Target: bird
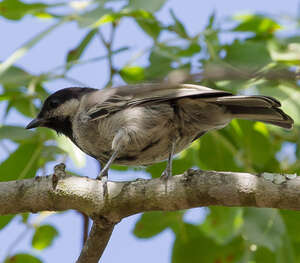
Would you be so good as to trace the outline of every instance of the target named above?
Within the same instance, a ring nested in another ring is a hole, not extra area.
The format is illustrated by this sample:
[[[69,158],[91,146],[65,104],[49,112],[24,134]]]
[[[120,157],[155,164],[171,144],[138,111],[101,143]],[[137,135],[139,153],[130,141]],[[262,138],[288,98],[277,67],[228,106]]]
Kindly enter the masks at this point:
[[[66,136],[84,152],[100,162],[101,170],[97,179],[107,178],[109,169],[112,164],[131,166],[146,166],[166,160],[167,164],[161,178],[169,178],[172,174],[172,164],[173,156],[185,149],[194,141],[210,131],[223,128],[233,119],[244,119],[272,124],[290,130],[293,126],[293,119],[280,109],[281,103],[273,97],[260,95],[234,95],[227,91],[218,90],[193,84],[145,83],[143,84],[127,85],[102,89],[79,87],[64,88],[50,95],[44,102],[38,115],[25,128],[29,129],[40,127],[46,127]]]

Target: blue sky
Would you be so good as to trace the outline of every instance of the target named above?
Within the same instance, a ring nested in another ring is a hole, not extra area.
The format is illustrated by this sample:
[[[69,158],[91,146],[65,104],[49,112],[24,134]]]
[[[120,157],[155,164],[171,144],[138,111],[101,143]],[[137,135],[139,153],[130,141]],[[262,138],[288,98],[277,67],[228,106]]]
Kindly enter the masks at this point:
[[[169,0],[162,10],[158,13],[158,17],[167,22],[170,18],[168,9],[172,8],[181,21],[186,25],[187,30],[191,33],[199,32],[206,25],[208,16],[214,11],[220,19],[241,12],[256,12],[267,13],[280,16],[287,15],[297,15],[299,4],[296,0],[275,1],[261,0],[244,1],[230,0],[212,0],[208,1],[190,0]],[[173,240],[173,236],[170,230],[165,231],[153,239],[142,240],[135,238],[131,233],[139,214],[125,219],[116,226],[111,239],[100,262],[109,263],[123,261],[150,263],[155,262],[169,262]],[[66,52],[75,47],[84,34],[83,30],[78,28],[76,23],[69,23],[55,31],[43,40],[26,55],[16,63],[33,73],[41,73],[64,63]],[[74,210],[48,217],[45,222],[52,223],[59,229],[60,235],[53,245],[41,253],[35,252],[46,262],[74,262],[80,251],[81,241],[81,218]],[[27,16],[20,22],[8,21],[0,18],[0,31],[2,36],[0,54],[0,61],[4,60],[18,47],[33,36],[53,23],[53,21],[40,20]],[[106,83],[108,76],[107,66],[105,60],[95,63],[78,67],[71,71],[71,76],[92,87],[100,88]],[[126,46],[133,46],[139,49],[151,45],[151,40],[128,18],[121,25],[117,32],[115,43],[115,48]],[[9,246],[24,229],[23,225],[16,220],[0,232],[0,260],[4,256]],[[87,158],[87,167],[80,169],[73,167],[77,172],[94,178],[98,171],[97,165],[92,159]],[[110,172],[110,180],[132,180],[139,176],[147,176],[141,172],[130,172],[124,173]],[[104,55],[105,51],[96,38],[83,57],[88,58]],[[17,246],[14,251],[28,251],[30,247],[31,234],[28,234]],[[63,81],[57,81],[45,85],[51,91],[55,91],[71,84]],[[195,209],[186,217],[190,220],[195,221],[200,220],[202,213],[200,209]],[[114,61],[117,66],[122,66],[129,58],[128,54],[122,54],[115,57]],[[17,118],[13,112],[9,123],[20,124],[26,124],[28,120]],[[137,61],[142,64],[147,62],[144,57]],[[115,85],[121,84],[121,80],[116,79]],[[104,32],[108,28],[104,27]]]

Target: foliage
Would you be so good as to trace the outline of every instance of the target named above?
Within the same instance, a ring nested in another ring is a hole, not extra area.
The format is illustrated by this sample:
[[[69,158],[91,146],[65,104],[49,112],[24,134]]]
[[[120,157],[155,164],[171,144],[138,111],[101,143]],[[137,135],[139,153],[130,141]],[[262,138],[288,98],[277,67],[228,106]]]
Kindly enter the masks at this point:
[[[173,76],[174,70],[181,70],[186,73],[201,72],[203,77],[194,81],[200,84],[241,94],[254,93],[273,96],[282,101],[283,109],[295,119],[296,128],[289,132],[261,123],[235,120],[225,129],[209,133],[178,156],[174,163],[174,173],[180,173],[189,168],[195,166],[206,169],[235,171],[299,173],[300,161],[289,161],[290,157],[283,152],[287,144],[295,149],[295,159],[299,159],[300,147],[299,131],[300,117],[300,94],[299,81],[289,76],[299,67],[300,55],[299,35],[294,32],[287,34],[278,34],[284,31],[284,20],[263,14],[248,14],[233,16],[231,21],[218,19],[213,13],[208,19],[207,27],[199,29],[198,33],[191,35],[185,26],[171,9],[170,14],[171,22],[167,23],[158,19],[156,14],[164,5],[167,0],[136,0],[120,1],[112,0],[76,3],[71,4],[65,3],[53,5],[40,2],[29,3],[18,0],[5,0],[0,3],[0,17],[22,23],[23,16],[33,16],[37,19],[45,18],[53,20],[53,25],[31,39],[0,64],[1,105],[4,109],[4,120],[1,124],[0,130],[1,148],[8,142],[16,146],[0,164],[0,181],[34,177],[38,169],[43,169],[51,161],[70,156],[79,166],[84,164],[84,156],[64,139],[47,130],[26,131],[20,126],[9,125],[5,117],[13,110],[23,117],[33,117],[38,113],[40,103],[49,93],[45,85],[59,79],[69,80],[70,71],[84,64],[102,59],[108,59],[110,69],[109,86],[117,75],[127,83],[135,83],[158,80]],[[191,224],[184,221],[184,212],[150,212],[143,215],[135,226],[134,235],[140,238],[150,238],[169,228],[175,233],[175,239],[172,255],[172,262],[298,262],[300,257],[299,244],[299,213],[269,209],[211,207],[205,221]],[[65,65],[38,75],[29,73],[29,70],[18,66],[17,61],[51,32],[64,24],[75,21],[84,33],[80,42],[66,54]],[[140,65],[133,59],[121,67],[112,63],[112,58],[124,52],[136,55],[136,48],[126,46],[112,49],[112,39],[102,41],[107,50],[107,56],[97,57],[88,61],[82,59],[84,53],[90,46],[94,38],[102,35],[101,28],[104,24],[111,25],[113,32],[126,19],[130,19],[151,39],[152,45],[147,48],[141,46],[139,51],[148,58],[146,65]],[[36,249],[43,249],[51,245],[58,233],[54,227],[49,225],[37,225],[32,240],[32,246]],[[7,258],[4,262],[42,262],[31,254],[17,254]],[[158,177],[166,164],[160,163],[145,169],[154,177]],[[2,229],[18,216],[0,216],[0,228]],[[231,35],[231,41],[223,42],[220,35],[225,32]],[[282,78],[264,77],[273,72],[278,74],[285,73]],[[55,8],[58,6],[67,10],[64,15]],[[223,72],[228,73],[222,80],[217,75]],[[23,216],[23,223],[28,225],[27,216]],[[166,36],[172,36],[171,42]],[[113,169],[121,169],[114,165]]]

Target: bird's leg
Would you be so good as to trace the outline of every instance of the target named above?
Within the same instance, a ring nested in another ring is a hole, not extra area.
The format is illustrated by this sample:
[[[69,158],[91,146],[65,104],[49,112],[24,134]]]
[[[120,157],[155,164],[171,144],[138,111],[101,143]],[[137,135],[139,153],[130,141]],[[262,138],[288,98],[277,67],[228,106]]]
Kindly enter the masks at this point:
[[[101,169],[100,173],[97,178],[97,179],[101,180],[105,178],[106,178],[106,182],[108,178],[108,171],[112,163],[113,163],[117,156],[119,152],[118,150],[115,150],[108,161],[105,165],[101,162]]]
[[[168,158],[167,165],[161,176],[161,178],[166,179],[168,179],[171,175],[172,177],[172,162],[175,149],[175,140],[172,140],[169,147],[169,154]]]
[[[108,171],[110,167],[117,157],[118,155],[121,151],[127,145],[128,141],[128,137],[126,132],[124,129],[120,129],[115,136],[112,142],[112,154],[109,159],[105,164],[104,166],[102,162],[100,162],[101,166],[101,170],[99,175],[98,175],[97,179],[101,180],[105,178],[107,182],[108,172]]]
[[[110,166],[113,162],[117,156],[118,155],[118,151],[114,151],[107,163],[100,162],[101,168],[100,174],[97,177],[97,179],[102,181],[103,187],[103,192],[105,197],[109,196],[108,195],[107,180],[108,182],[108,171],[110,167]]]

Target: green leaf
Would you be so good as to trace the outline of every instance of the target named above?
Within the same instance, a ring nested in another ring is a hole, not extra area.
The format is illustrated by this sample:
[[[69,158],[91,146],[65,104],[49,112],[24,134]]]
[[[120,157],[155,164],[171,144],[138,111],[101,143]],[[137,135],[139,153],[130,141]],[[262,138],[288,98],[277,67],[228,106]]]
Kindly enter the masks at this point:
[[[245,239],[254,244],[265,247],[269,249],[274,252],[283,245],[283,237],[286,232],[284,223],[280,215],[277,210],[273,209],[251,208],[244,208],[244,223],[242,229],[242,234],[244,235]]]
[[[4,263],[41,263],[43,262],[39,259],[29,254],[23,254],[19,253],[21,254],[17,254],[6,259],[5,259]]]
[[[76,17],[79,27],[84,27],[95,28],[101,25],[104,22],[100,19],[104,17],[103,16],[112,12],[111,9],[107,9],[102,5],[100,4],[99,6],[90,11],[88,11],[77,17]]]
[[[79,60],[84,51],[91,41],[96,34],[98,30],[96,29],[92,29],[94,30],[89,31],[77,47],[68,52],[66,61],[67,59],[66,69],[68,70],[75,64],[69,63],[72,62]]]
[[[26,86],[28,85],[30,81],[34,76],[31,75],[24,70],[19,67],[13,66],[11,66],[6,70],[4,74],[0,76],[0,83],[4,86],[6,86],[14,88],[21,86]]]
[[[272,87],[259,87],[259,90],[261,94],[272,96],[279,100],[281,102],[283,111],[293,118],[296,125],[300,125],[300,89],[298,89],[291,85],[286,84],[282,84]]]
[[[200,145],[198,162],[198,166],[202,169],[209,169],[225,171],[238,171],[241,169],[237,165],[236,161],[238,150],[236,146],[232,143],[226,135],[225,129],[220,131],[216,131],[210,132],[202,137],[200,140]]]
[[[261,42],[249,41],[241,41],[235,40],[233,44],[225,47],[227,54],[224,61],[228,62],[232,66],[250,73],[251,72],[262,68],[272,61],[270,54],[267,47],[265,43]]]
[[[68,154],[71,159],[75,165],[79,168],[84,166],[86,162],[86,157],[84,153],[75,145],[67,138],[64,136],[57,136],[56,139],[57,142],[59,147]]]
[[[238,262],[241,258],[245,248],[244,242],[239,238],[234,240],[230,243],[225,246],[218,245],[216,242],[209,238],[203,233],[202,233],[198,227],[190,224],[185,223],[181,228],[181,232],[176,235],[176,239],[174,243],[172,258],[172,263],[187,263],[185,262],[193,263],[206,262],[204,263],[227,262]]]
[[[0,230],[2,229],[10,223],[15,216],[16,215],[3,215],[1,216],[0,217]]]
[[[243,223],[243,208],[225,207],[210,207],[210,212],[206,218],[203,224],[200,225],[200,229],[210,237],[214,239],[217,243],[222,244],[226,244],[239,234]]]
[[[162,27],[158,20],[152,15],[149,12],[149,16],[146,18],[136,17],[135,19],[138,24],[143,30],[146,33],[154,39],[157,39],[162,29]]]
[[[32,239],[32,245],[35,249],[40,250],[42,250],[48,247],[52,244],[54,240],[58,235],[58,231],[51,225],[42,225],[37,228],[34,235]]]
[[[288,235],[293,241],[300,242],[300,234],[299,236],[300,228],[300,224],[299,226],[300,218],[300,212],[298,211],[292,211],[284,210],[280,210],[280,215],[281,213],[284,222],[287,229]]]
[[[119,73],[121,77],[122,77],[125,82],[130,83],[137,83],[143,81],[145,76],[144,70],[142,67],[136,66],[126,66],[120,70]]]
[[[160,79],[166,76],[172,69],[171,64],[173,60],[167,55],[161,52],[159,52],[158,48],[154,48],[154,49],[151,53],[149,58],[150,64],[150,66],[145,69],[145,77],[147,80]]]
[[[62,149],[56,146],[52,145],[44,145],[40,156],[47,160],[47,162],[52,161],[56,159],[55,156],[61,154],[66,154],[66,152]]]
[[[13,108],[17,110],[24,115],[30,118],[31,118],[35,117],[37,112],[38,112],[38,108],[33,104],[32,103],[32,97],[25,93],[21,91],[11,91],[9,90],[0,95],[0,100],[7,100],[8,102],[6,109],[6,115]]]
[[[35,176],[36,172],[39,169],[37,160],[38,162],[42,148],[42,144],[38,142],[25,143],[20,145],[15,152],[14,152],[4,161],[0,165],[0,181],[7,181],[14,180],[18,179],[31,178]]]
[[[200,50],[201,52],[201,48],[200,46],[196,41],[192,41],[187,48],[182,48],[181,50],[177,52],[177,56],[184,57],[190,57],[196,54],[199,54]]]
[[[288,65],[295,65],[299,66],[300,62],[300,44],[298,43],[290,43],[286,46],[282,47],[273,42],[270,42],[269,47],[268,45],[273,60],[276,61],[284,63]]]
[[[240,21],[239,25],[232,30],[234,31],[253,32],[258,35],[270,35],[274,33],[279,29],[282,27],[274,20],[266,16],[257,14],[244,14],[242,15],[238,15],[234,17],[234,19]]]
[[[177,34],[183,38],[189,38],[189,37],[184,26],[180,21],[175,15],[174,11],[171,8],[170,12],[171,16],[174,21],[174,25],[168,26],[168,29],[173,31],[177,33]]]
[[[40,15],[45,12],[46,8],[50,7],[50,6],[43,3],[34,3],[30,4],[28,3],[24,3],[18,0],[3,0],[0,4],[0,15],[8,19],[13,20],[19,20],[24,16],[28,14],[35,15]]]
[[[233,122],[231,126],[234,130],[234,134],[233,138],[243,151],[244,156],[248,163],[254,165],[258,168],[264,168],[265,164],[275,155],[275,150],[273,153],[268,131],[265,124],[260,122],[253,122],[246,120],[237,120]]]
[[[152,13],[157,11],[162,8],[163,5],[165,4],[166,0],[154,0],[150,1],[146,0],[129,0],[129,8],[136,9],[142,9],[148,11]]]
[[[165,229],[169,227],[176,231],[178,228],[178,224],[182,224],[182,212],[148,212],[144,213],[136,224],[134,230],[134,235],[140,238],[149,238],[154,236],[165,230]]]
[[[15,141],[27,140],[28,139],[33,137],[35,133],[31,131],[27,130],[23,127],[17,126],[1,126],[0,129],[0,140],[5,139],[9,139]]]

